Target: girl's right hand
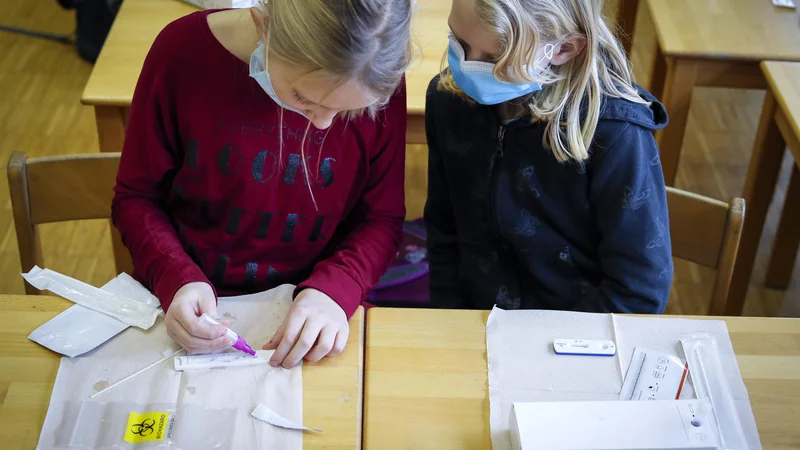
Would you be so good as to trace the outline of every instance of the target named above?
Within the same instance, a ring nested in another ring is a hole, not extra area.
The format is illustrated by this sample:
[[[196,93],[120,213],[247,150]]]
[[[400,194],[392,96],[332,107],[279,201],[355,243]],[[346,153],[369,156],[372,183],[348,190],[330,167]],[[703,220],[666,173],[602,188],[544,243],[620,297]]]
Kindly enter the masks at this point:
[[[168,309],[165,320],[168,336],[183,347],[190,353],[206,353],[218,350],[232,344],[226,336],[227,321],[221,321],[225,326],[205,324],[199,321],[199,317],[204,313],[216,318],[216,299],[213,290],[209,284],[202,282],[194,282],[182,286],[176,293]]]

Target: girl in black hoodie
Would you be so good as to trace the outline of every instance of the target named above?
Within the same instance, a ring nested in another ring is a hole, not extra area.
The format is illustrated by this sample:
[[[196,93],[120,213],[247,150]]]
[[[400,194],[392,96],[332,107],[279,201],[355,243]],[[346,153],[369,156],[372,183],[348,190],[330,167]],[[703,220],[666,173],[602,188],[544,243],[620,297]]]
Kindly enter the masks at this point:
[[[665,185],[653,131],[667,126],[667,115],[662,105],[651,95],[634,84],[626,55],[601,15],[603,0],[454,0],[449,21],[451,32],[446,68],[429,85],[426,109],[426,127],[429,150],[429,183],[425,219],[428,230],[432,302],[437,306],[456,308],[528,308],[604,312],[663,313],[673,275]]]

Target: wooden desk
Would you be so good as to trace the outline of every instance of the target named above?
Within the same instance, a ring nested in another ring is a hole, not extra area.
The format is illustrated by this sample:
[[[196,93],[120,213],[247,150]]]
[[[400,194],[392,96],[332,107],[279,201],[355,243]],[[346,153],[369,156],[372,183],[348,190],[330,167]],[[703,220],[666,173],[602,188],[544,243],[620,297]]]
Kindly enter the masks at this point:
[[[762,62],[761,67],[768,86],[756,139],[743,194],[747,207],[740,247],[734,271],[729,302],[744,303],[768,209],[773,197],[785,149],[787,144],[795,163],[787,190],[783,211],[766,276],[765,284],[770,287],[785,289],[790,283],[800,240],[800,63],[772,62]]]
[[[447,449],[474,450],[491,448],[490,439],[485,327],[489,311],[406,310],[374,308],[369,311],[367,324],[367,362],[365,390],[365,449]],[[800,447],[800,430],[797,426],[797,412],[800,408],[800,320],[772,318],[726,318],[727,323],[742,375],[746,384],[764,449]]]
[[[800,61],[800,23],[795,12],[789,9],[775,7],[768,0],[646,0],[647,10],[657,34],[654,65],[649,88],[663,102],[670,117],[670,123],[665,129],[656,133],[667,185],[674,185],[694,86],[704,86],[762,89],[767,86],[758,65],[762,60]]]
[[[4,324],[0,336],[0,439],[4,448],[35,449],[48,407],[51,391],[57,372],[60,356],[26,339],[30,332],[73,304],[58,297],[42,296],[16,296],[0,295],[0,309]],[[303,406],[304,422],[325,429],[323,434],[305,433],[303,445],[305,449],[329,448],[342,449],[361,448],[363,362],[364,310],[360,307],[350,322],[350,337],[346,351],[337,357],[325,360],[319,364],[306,364],[303,368]]]

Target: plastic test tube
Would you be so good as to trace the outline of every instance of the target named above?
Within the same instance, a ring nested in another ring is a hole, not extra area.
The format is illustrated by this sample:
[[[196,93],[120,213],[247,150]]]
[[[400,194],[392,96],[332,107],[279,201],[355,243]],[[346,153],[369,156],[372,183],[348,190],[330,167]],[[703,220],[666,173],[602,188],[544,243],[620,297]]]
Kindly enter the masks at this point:
[[[254,357],[256,354],[243,338],[239,336],[234,332],[230,329],[226,327],[227,332],[226,333],[227,338],[230,339],[231,345],[233,348],[248,354]],[[204,312],[199,319],[199,322],[214,325],[222,325],[222,324]]]

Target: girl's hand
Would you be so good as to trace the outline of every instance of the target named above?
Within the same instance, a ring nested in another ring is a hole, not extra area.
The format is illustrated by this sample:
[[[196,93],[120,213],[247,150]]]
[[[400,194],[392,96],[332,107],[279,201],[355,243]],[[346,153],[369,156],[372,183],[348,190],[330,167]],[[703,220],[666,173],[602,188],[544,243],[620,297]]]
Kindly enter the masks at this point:
[[[168,336],[191,353],[206,353],[219,350],[230,344],[229,339],[225,337],[226,331],[224,326],[213,325],[201,323],[198,319],[204,312],[215,318],[217,312],[216,299],[213,290],[209,284],[202,282],[194,282],[182,286],[176,293],[168,309],[165,319]],[[221,321],[227,326],[227,321]]]
[[[318,290],[307,288],[300,292],[292,305],[288,315],[272,338],[263,347],[264,351],[275,349],[274,354],[270,360],[270,364],[274,366],[280,365],[285,368],[291,368],[300,362],[304,358],[311,362],[316,362],[328,355],[337,355],[345,349],[349,334],[349,325],[343,309],[331,298]]]

